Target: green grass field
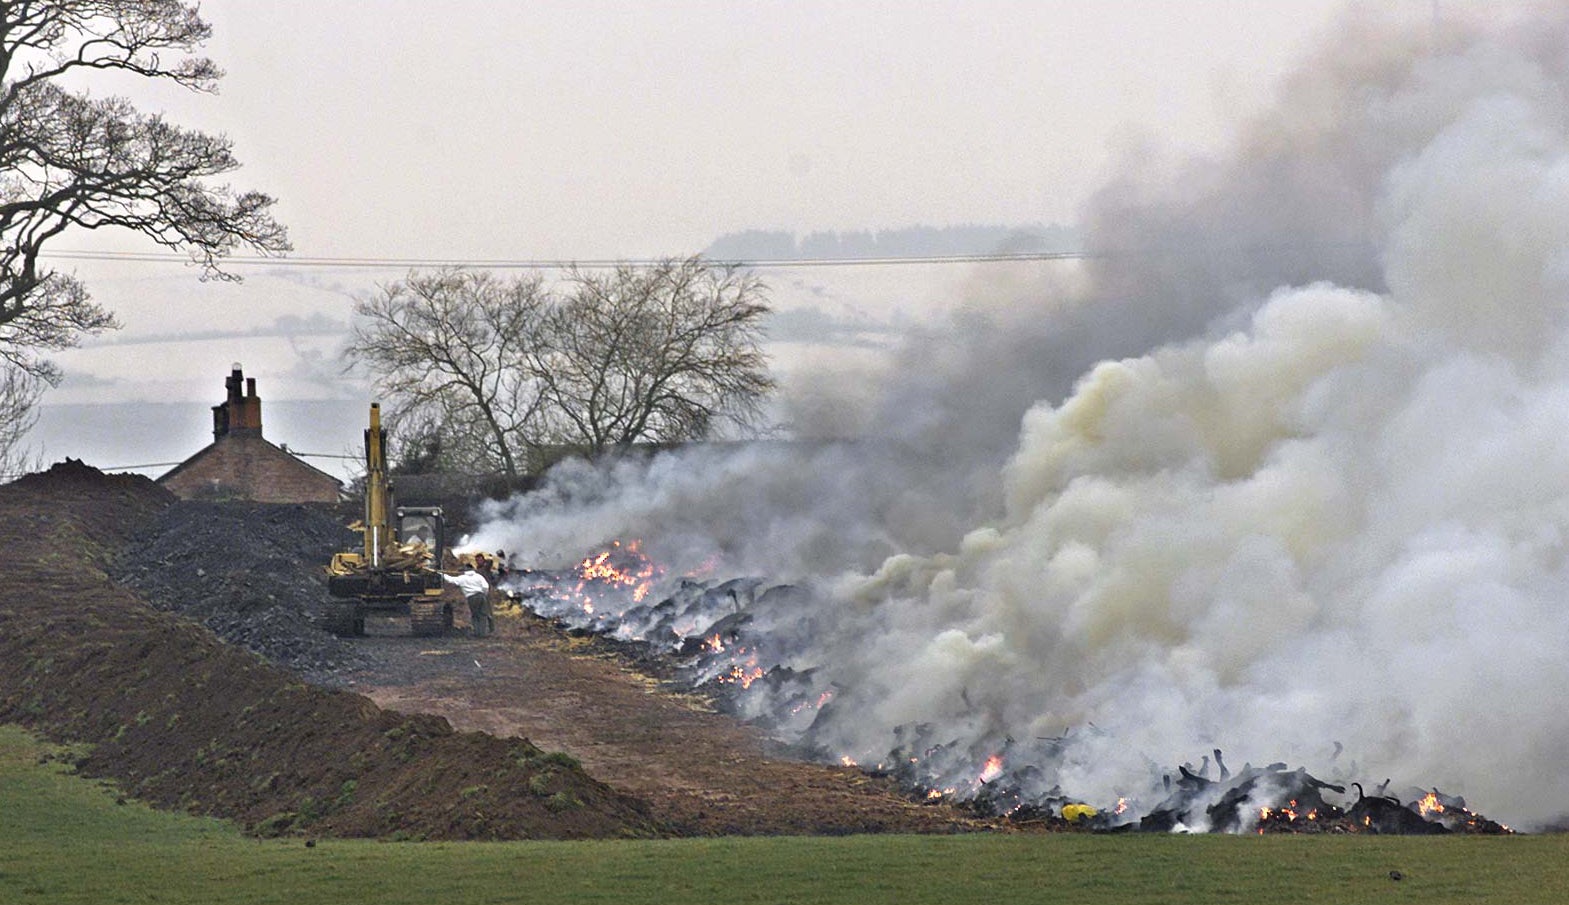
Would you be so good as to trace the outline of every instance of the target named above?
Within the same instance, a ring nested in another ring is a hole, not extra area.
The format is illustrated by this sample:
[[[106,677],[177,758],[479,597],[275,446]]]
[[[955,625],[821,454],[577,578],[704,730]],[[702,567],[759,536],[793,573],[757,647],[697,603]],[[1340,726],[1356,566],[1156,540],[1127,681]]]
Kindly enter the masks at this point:
[[[1088,835],[719,839],[623,842],[412,843],[324,840],[309,848],[301,839],[261,840],[244,837],[227,824],[117,804],[114,792],[44,759],[53,749],[13,727],[0,727],[0,905],[16,903],[279,903],[285,905],[368,902],[431,905],[516,902],[715,903],[942,903],[975,902],[1192,903],[1569,902],[1569,836],[1496,838],[1092,836]]]

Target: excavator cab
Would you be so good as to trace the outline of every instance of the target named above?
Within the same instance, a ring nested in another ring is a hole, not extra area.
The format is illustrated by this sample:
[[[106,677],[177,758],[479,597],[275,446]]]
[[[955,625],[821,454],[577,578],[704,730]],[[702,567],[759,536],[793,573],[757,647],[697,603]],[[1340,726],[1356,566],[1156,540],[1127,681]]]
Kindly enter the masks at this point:
[[[397,537],[404,545],[419,543],[428,548],[432,556],[431,568],[439,568],[446,548],[445,528],[442,509],[438,507],[400,507],[396,510],[397,526]]]

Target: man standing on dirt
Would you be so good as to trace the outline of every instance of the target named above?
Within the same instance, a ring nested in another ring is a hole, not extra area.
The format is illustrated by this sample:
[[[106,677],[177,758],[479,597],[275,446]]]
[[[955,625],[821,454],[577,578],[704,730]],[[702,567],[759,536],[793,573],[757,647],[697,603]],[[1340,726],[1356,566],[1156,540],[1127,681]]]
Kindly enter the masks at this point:
[[[489,636],[494,628],[489,594],[491,587],[487,578],[475,570],[472,565],[466,565],[463,571],[454,576],[443,574],[444,581],[458,588],[464,595],[469,607],[473,634],[477,637]]]

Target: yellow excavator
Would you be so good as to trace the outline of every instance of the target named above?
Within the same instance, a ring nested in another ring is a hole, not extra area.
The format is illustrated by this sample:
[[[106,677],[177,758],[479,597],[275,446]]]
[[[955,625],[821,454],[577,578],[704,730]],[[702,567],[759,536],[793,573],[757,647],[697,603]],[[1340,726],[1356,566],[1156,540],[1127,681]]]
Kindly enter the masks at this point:
[[[386,467],[386,434],[381,425],[379,403],[371,403],[365,439],[365,513],[360,528],[363,532],[362,550],[337,552],[327,567],[330,601],[326,604],[325,627],[338,636],[363,636],[367,613],[408,615],[414,636],[438,636],[453,627],[453,611],[439,570],[446,552],[445,525],[440,507],[397,507]]]

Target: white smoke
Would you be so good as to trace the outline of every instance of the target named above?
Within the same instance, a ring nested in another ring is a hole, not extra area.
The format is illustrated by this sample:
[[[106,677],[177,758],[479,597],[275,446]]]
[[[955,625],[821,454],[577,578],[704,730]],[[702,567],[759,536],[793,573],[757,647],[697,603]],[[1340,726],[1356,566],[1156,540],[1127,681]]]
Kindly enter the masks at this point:
[[[1109,253],[1085,270],[1086,287],[1049,287],[1051,298],[956,327],[942,355],[918,351],[922,376],[889,387],[876,442],[700,449],[605,473],[577,465],[555,474],[545,491],[498,508],[474,542],[561,563],[613,537],[637,536],[681,569],[718,554],[724,571],[812,583],[822,604],[806,618],[820,627],[792,665],[821,667],[842,690],[819,739],[858,759],[877,759],[903,724],[935,723],[949,739],[1039,739],[1093,726],[1058,779],[1075,795],[1105,802],[1146,780],[1152,764],[1171,765],[1220,747],[1234,763],[1291,760],[1322,771],[1337,741],[1361,773],[1463,794],[1487,815],[1531,826],[1569,813],[1569,713],[1557,700],[1569,677],[1569,157],[1569,15],[1553,10],[1431,37],[1370,15],[1355,15],[1283,89],[1279,109],[1243,128],[1230,158],[1140,167],[1107,188],[1085,217],[1092,245]]]

